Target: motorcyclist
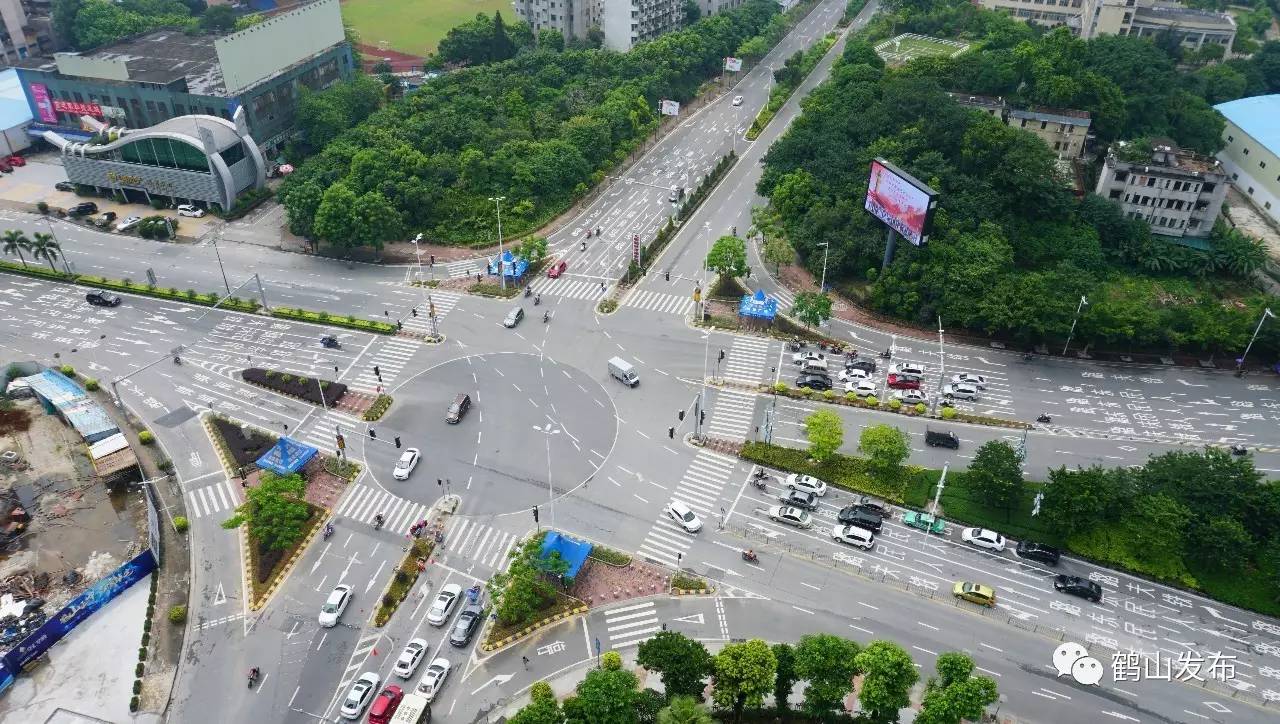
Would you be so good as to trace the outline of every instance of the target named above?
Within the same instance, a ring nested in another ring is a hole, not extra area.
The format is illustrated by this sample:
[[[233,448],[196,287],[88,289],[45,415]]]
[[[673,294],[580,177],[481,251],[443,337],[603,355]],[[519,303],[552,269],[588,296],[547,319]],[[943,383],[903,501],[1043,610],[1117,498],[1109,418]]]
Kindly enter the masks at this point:
[[[598,237],[601,235],[602,231],[601,227],[597,227],[596,230],[596,236]]]
[[[383,526],[385,519],[383,513],[377,513],[374,518],[375,528],[380,528]]]
[[[173,363],[176,365],[180,365],[181,363],[180,357],[176,354],[173,358]]]
[[[732,231],[731,236],[736,236],[737,234],[736,229],[736,225],[731,227]]]
[[[586,250],[586,245],[585,240],[581,242],[581,250],[585,252]]]
[[[326,523],[324,530],[324,535],[326,538],[330,536],[334,533],[334,529],[331,523]]]
[[[540,294],[536,294],[534,297],[534,301],[535,305],[539,305],[540,303]]]
[[[543,319],[544,323],[545,323],[549,321],[549,311],[544,311]]]

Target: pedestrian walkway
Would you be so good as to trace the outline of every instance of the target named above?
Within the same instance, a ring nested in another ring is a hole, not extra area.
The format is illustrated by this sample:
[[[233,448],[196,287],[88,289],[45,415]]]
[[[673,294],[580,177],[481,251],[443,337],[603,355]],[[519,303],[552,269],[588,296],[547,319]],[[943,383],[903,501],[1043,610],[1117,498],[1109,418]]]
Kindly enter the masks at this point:
[[[427,298],[430,304],[434,304],[437,319],[437,323],[453,310],[463,295],[448,292],[432,291]],[[406,330],[412,331],[424,335],[429,335],[433,332],[429,316],[430,306],[425,303],[420,303],[415,307],[419,314],[415,317],[411,315],[406,317],[402,320]]]
[[[336,435],[340,432],[349,439],[354,433],[365,424],[360,420],[332,409],[315,411],[300,428],[293,433],[293,438],[326,452],[336,452]]]
[[[451,558],[459,555],[498,571],[503,568],[508,558],[508,554],[518,539],[517,535],[481,523],[471,518],[453,516],[445,531],[445,547]]]
[[[589,300],[595,300],[601,298],[605,292],[602,287],[599,279],[576,279],[569,277],[551,279],[543,277],[537,280],[532,284],[533,292],[566,298]]]
[[[192,518],[198,519],[212,514],[230,510],[238,506],[239,502],[228,480],[223,480],[202,487],[186,491],[188,515]]]
[[[722,377],[726,380],[752,385],[758,384],[767,379],[766,372],[772,364],[776,364],[776,355],[772,351],[772,344],[770,340],[751,337],[737,336],[734,340],[723,363],[721,363],[717,376]]]
[[[445,275],[449,278],[456,278],[466,276],[473,276],[477,273],[481,273],[485,272],[486,259],[480,258],[476,258],[440,264],[438,263],[435,268],[437,274],[441,274]]]
[[[363,390],[375,390],[380,387],[384,390],[398,378],[408,363],[421,346],[420,342],[402,337],[391,337],[381,341],[378,350],[361,368],[353,381],[347,382],[353,387]],[[378,367],[376,375],[374,367]]]
[[[372,525],[377,514],[381,513],[384,517],[384,528],[395,533],[408,535],[410,527],[415,523],[424,519],[430,506],[405,499],[384,490],[365,484],[356,484],[335,510],[335,515]]]
[[[700,449],[675,487],[671,497],[685,503],[703,519],[704,526],[709,525],[715,513],[724,507],[720,497],[735,468],[736,463],[733,459]],[[640,546],[640,554],[658,563],[675,567],[679,565],[682,557],[689,548],[694,536],[685,531],[666,514],[664,509]]]
[[[653,311],[683,315],[687,314],[694,303],[691,297],[647,290],[635,289],[623,303],[623,306],[633,307]]]
[[[716,392],[715,405],[709,417],[706,429],[711,436],[738,441],[745,440],[752,429],[755,417],[755,410],[757,399],[754,395],[727,389],[721,389]]]
[[[638,644],[653,637],[662,628],[653,601],[642,603],[625,606],[604,612],[605,626],[610,648],[615,649]]]

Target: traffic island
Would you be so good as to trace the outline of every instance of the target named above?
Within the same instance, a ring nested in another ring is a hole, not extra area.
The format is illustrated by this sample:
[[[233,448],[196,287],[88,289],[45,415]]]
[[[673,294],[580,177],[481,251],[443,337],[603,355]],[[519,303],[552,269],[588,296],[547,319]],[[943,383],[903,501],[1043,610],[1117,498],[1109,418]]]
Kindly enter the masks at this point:
[[[347,384],[260,368],[246,368],[239,374],[244,381],[296,399],[316,405],[327,406],[336,405],[342,400],[348,389]]]
[[[379,394],[362,414],[362,419],[367,422],[372,422],[380,420],[393,403],[393,398],[385,394]]]
[[[670,591],[672,595],[707,595],[714,591],[714,587],[701,577],[682,571],[676,574],[671,580]]]
[[[424,572],[434,548],[433,541],[417,537],[410,545],[379,600],[378,608],[374,617],[374,626],[381,627],[385,625],[408,595],[420,575]]]

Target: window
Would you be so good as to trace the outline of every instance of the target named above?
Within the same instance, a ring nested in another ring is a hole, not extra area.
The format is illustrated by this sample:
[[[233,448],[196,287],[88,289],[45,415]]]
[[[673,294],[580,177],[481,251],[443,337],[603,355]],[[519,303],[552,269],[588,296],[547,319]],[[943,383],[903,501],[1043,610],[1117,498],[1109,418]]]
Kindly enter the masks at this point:
[[[1232,180],[1234,181],[1238,181],[1238,173],[1233,173],[1232,176]]]
[[[1254,191],[1254,187],[1250,186],[1249,188],[1248,186],[1248,193],[1249,195],[1253,195]]]
[[[1154,187],[1156,181],[1155,177],[1147,177],[1145,186],[1150,187]]]
[[[1188,224],[1188,227],[1193,229],[1198,228],[1200,224],[1200,220],[1195,218],[1191,218]]]
[[[1271,206],[1271,202],[1267,201],[1264,205],[1265,209],[1270,210]]]
[[[83,102],[84,101],[83,97],[80,92],[73,92],[73,94],[75,101],[79,102]]]
[[[1244,148],[1243,150],[1243,154],[1247,156],[1250,152],[1248,148]]]
[[[1265,169],[1266,167],[1266,162],[1264,161],[1260,161],[1259,163],[1259,167]]]
[[[1234,142],[1234,137],[1230,135],[1227,136],[1228,143],[1230,143]]]
[[[210,173],[208,161],[203,152],[186,143],[165,138],[144,138],[126,144],[119,149],[120,159],[129,163],[199,172]]]
[[[1209,194],[1213,193],[1217,185],[1213,183],[1205,183],[1202,188],[1203,193]]]
[[[1111,189],[1109,196],[1110,199],[1119,199],[1121,195],[1121,189]],[[1129,196],[1125,195],[1124,201],[1127,202],[1129,201]]]

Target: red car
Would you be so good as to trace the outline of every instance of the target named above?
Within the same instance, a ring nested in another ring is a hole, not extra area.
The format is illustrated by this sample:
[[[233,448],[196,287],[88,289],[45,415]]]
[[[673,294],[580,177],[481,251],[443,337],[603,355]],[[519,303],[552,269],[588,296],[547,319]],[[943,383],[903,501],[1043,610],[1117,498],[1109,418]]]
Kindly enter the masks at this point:
[[[888,387],[895,389],[909,389],[916,390],[920,389],[921,384],[919,378],[914,376],[902,374],[889,374],[887,380]]]
[[[403,697],[403,691],[399,686],[389,685],[379,694],[370,707],[367,721],[371,724],[388,724],[398,708]]]
[[[21,167],[26,165],[26,162],[24,158],[18,155],[12,155],[4,159],[7,163],[14,167]]]
[[[567,270],[567,262],[562,260],[552,264],[548,272],[548,277],[553,279],[558,278]]]

